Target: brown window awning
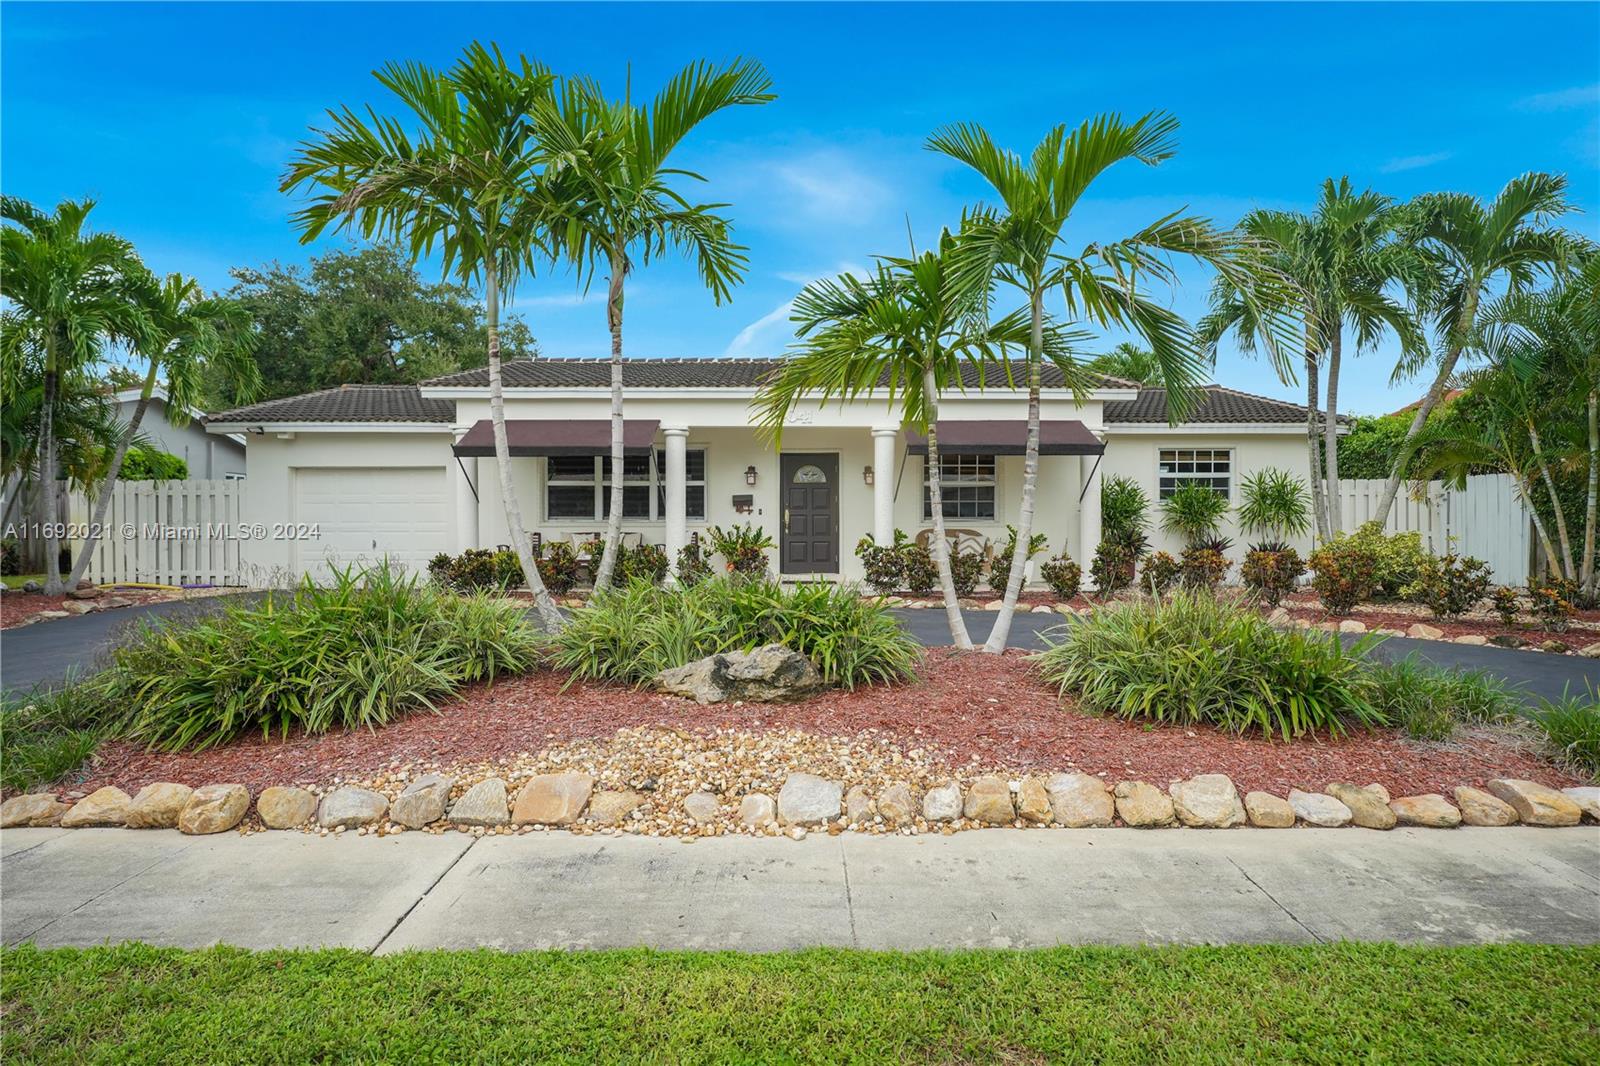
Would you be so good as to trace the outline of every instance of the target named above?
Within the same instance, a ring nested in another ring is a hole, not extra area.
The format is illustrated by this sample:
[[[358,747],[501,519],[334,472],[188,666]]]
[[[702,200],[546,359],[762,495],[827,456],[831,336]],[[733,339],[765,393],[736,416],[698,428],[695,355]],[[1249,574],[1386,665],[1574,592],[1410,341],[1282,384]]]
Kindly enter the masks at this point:
[[[515,456],[580,456],[609,455],[611,450],[611,423],[609,419],[514,419],[505,422],[510,455]],[[486,419],[477,421],[453,448],[457,457],[491,457],[495,455],[492,422]],[[626,454],[638,455],[651,453],[659,426],[659,420],[624,419],[624,449]]]
[[[941,420],[936,424],[940,454],[976,454],[1021,455],[1026,452],[1027,420]],[[1106,446],[1080,420],[1042,420],[1040,427],[1040,455],[1102,455]],[[923,434],[907,429],[905,436],[909,454],[927,455],[927,437]]]

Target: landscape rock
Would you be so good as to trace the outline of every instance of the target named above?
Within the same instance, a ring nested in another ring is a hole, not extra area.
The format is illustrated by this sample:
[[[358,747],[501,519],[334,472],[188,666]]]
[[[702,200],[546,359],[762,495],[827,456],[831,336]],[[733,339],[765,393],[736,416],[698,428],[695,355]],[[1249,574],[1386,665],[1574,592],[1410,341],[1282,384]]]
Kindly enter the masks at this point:
[[[1126,825],[1133,827],[1163,827],[1175,824],[1175,807],[1168,795],[1152,785],[1139,781],[1123,781],[1116,785],[1114,791],[1116,812]]]
[[[1338,632],[1348,634],[1363,634],[1367,632],[1367,626],[1363,622],[1352,619],[1346,619],[1339,622],[1338,627]]]
[[[1560,792],[1538,783],[1522,779],[1496,779],[1488,782],[1488,792],[1512,806],[1523,824],[1538,826],[1567,826],[1579,824],[1583,811],[1574,800]]]
[[[1358,827],[1382,830],[1393,829],[1397,823],[1397,817],[1384,798],[1373,792],[1351,783],[1336,782],[1328,784],[1326,792],[1342,803],[1350,810],[1352,822]]]
[[[1517,648],[1522,646],[1526,643],[1525,639],[1515,634],[1497,634],[1489,637],[1489,642],[1496,646],[1508,648]]]
[[[1462,820],[1461,812],[1440,794],[1424,794],[1393,799],[1389,805],[1401,824],[1434,828],[1453,828],[1459,826]]]
[[[1458,786],[1453,793],[1456,804],[1460,810],[1464,824],[1471,826],[1506,826],[1518,821],[1517,811],[1509,804],[1484,791],[1468,786]]]
[[[646,802],[646,798],[639,793],[629,790],[602,790],[593,793],[588,805],[587,820],[602,825],[616,825],[621,823],[636,809]]]
[[[93,612],[98,609],[98,604],[92,601],[67,600],[62,603],[62,610],[69,614],[82,615]]]
[[[1416,623],[1408,627],[1406,635],[1413,638],[1422,639],[1439,640],[1445,637],[1444,631],[1440,628],[1422,623]]]
[[[1291,828],[1295,825],[1296,815],[1294,809],[1287,801],[1273,794],[1261,791],[1250,791],[1244,798],[1244,806],[1251,825],[1262,828]]]
[[[1487,637],[1477,634],[1467,634],[1454,638],[1454,642],[1459,644],[1473,646],[1486,646],[1489,642]]]
[[[1363,787],[1369,792],[1376,794],[1383,802],[1388,803],[1393,799],[1392,795],[1386,787],[1377,783],[1370,783]]]
[[[0,828],[29,827],[57,826],[70,808],[53,794],[37,793],[15,796],[0,803]]]
[[[1048,791],[1044,783],[1034,776],[1022,780],[1017,797],[1017,812],[1024,821],[1034,824],[1048,824],[1052,818],[1052,810]]]
[[[742,797],[738,811],[738,816],[742,825],[751,828],[764,828],[777,822],[775,802],[772,797],[763,793],[753,793]]]
[[[948,781],[929,790],[923,797],[922,811],[924,819],[933,822],[945,822],[952,821],[961,816],[963,808],[961,791],[956,781]]]
[[[875,810],[871,795],[865,786],[858,784],[850,787],[846,792],[844,798],[844,815],[848,824],[861,824],[871,820]]]
[[[306,824],[315,816],[318,804],[318,796],[305,789],[296,787],[272,786],[262,790],[256,801],[257,814],[269,829],[280,830],[296,828]]]
[[[1576,803],[1585,815],[1593,820],[1600,821],[1600,787],[1587,786],[1585,787],[1572,787],[1561,790],[1563,794]]]
[[[1292,788],[1288,796],[1288,802],[1300,820],[1310,825],[1333,828],[1348,825],[1352,819],[1352,812],[1346,805],[1334,797],[1318,793],[1308,793]]]
[[[1072,828],[1110,826],[1116,812],[1113,798],[1102,779],[1092,775],[1077,773],[1056,773],[1045,782],[1053,817],[1056,823]]]
[[[176,827],[181,814],[192,795],[193,789],[182,784],[167,782],[159,782],[145,786],[134,796],[127,809],[125,824],[128,828],[150,828],[163,829]]]
[[[318,823],[325,828],[353,828],[377,822],[383,817],[389,805],[383,795],[371,790],[353,787],[342,787],[323,797],[319,806]]]
[[[101,826],[120,826],[125,824],[127,809],[131,801],[130,797],[120,789],[113,786],[107,786],[99,789],[75,803],[58,824],[64,827],[71,828]]]
[[[248,790],[241,784],[220,783],[202,786],[194,790],[179,817],[178,827],[184,834],[203,835],[217,833],[233,829],[241,822],[249,808],[250,798]]]
[[[593,791],[594,779],[591,775],[582,773],[539,774],[530,779],[518,793],[510,820],[516,824],[570,825],[579,819]]]
[[[86,584],[65,593],[66,597],[73,600],[91,600],[99,598],[103,593],[102,589],[96,586]]]
[[[394,801],[389,812],[389,820],[410,829],[417,829],[443,818],[454,782],[452,778],[435,774],[429,774],[412,780]]]
[[[1543,652],[1555,654],[1565,654],[1570,650],[1569,646],[1560,640],[1553,639],[1549,639],[1540,643],[1538,647]]]
[[[1193,828],[1229,828],[1246,823],[1246,813],[1231,779],[1225,774],[1206,774],[1171,784],[1169,791],[1175,813],[1184,825]]]
[[[886,787],[878,796],[876,802],[878,814],[886,821],[892,823],[908,823],[914,820],[917,815],[917,808],[914,796],[907,784],[897,782]]]
[[[1595,658],[1600,658],[1600,642],[1595,642],[1580,649],[1577,654],[1584,657]]]
[[[714,821],[719,817],[721,809],[720,801],[715,794],[704,791],[697,791],[687,796],[682,802],[682,807],[692,820],[699,824],[706,824]]]
[[[997,775],[986,775],[976,779],[967,791],[964,808],[964,817],[988,824],[997,825],[1007,825],[1012,823],[1016,818],[1008,779]]]
[[[654,677],[657,687],[668,694],[684,696],[705,704],[736,700],[750,702],[773,702],[802,698],[824,685],[821,675],[806,656],[781,644],[769,644],[751,650],[720,653],[683,666],[662,671]]]
[[[984,604],[982,609],[988,611],[998,611],[1003,609],[1004,603],[1003,599],[994,599]]]
[[[794,773],[786,778],[777,796],[777,809],[780,820],[787,825],[808,825],[834,820],[840,816],[843,787],[841,783],[807,773]]]
[[[499,778],[489,778],[474,785],[459,797],[451,807],[447,817],[452,824],[479,827],[497,827],[509,823],[507,787],[505,781]]]

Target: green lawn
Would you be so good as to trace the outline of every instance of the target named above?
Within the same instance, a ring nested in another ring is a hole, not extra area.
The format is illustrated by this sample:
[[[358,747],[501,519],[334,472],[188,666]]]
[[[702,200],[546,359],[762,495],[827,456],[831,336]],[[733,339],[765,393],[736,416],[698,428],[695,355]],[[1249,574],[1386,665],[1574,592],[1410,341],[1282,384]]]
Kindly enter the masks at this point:
[[[1212,1062],[1600,1062],[1600,947],[1406,948],[1388,945],[1158,949],[1064,948],[1030,952],[876,953],[823,950],[777,955],[629,952],[512,954],[434,952],[379,958],[344,951],[255,953],[225,948],[193,952],[132,946],[79,950],[14,949],[0,958],[6,1062],[609,1061]]]
[[[0,580],[7,588],[20,588],[26,582],[30,580],[36,581],[42,584],[44,580],[44,574],[28,574],[24,575],[10,575],[0,576]]]

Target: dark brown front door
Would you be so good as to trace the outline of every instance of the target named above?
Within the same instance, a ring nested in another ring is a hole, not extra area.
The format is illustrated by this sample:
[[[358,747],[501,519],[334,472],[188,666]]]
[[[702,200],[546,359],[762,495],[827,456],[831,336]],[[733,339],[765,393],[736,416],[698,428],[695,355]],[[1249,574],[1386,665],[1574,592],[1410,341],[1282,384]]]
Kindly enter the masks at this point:
[[[838,573],[840,564],[838,518],[838,455],[785,453],[781,457],[782,498],[784,510],[780,543],[781,569],[784,574]]]

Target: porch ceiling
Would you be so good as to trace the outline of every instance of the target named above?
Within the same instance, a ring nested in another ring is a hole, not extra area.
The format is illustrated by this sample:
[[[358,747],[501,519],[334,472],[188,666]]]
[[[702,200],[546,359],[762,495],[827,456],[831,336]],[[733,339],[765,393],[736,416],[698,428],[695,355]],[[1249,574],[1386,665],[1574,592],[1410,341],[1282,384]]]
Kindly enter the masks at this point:
[[[1020,455],[1026,452],[1027,420],[941,420],[936,424],[940,454],[979,454]],[[1105,444],[1079,420],[1042,420],[1040,426],[1040,455],[1101,455],[1105,450]],[[927,455],[927,436],[909,429],[904,432],[909,454]]]
[[[578,456],[609,455],[611,450],[611,423],[609,419],[509,419],[505,422],[510,454],[514,456]],[[495,454],[492,420],[484,419],[476,422],[454,446],[454,454],[459,457],[491,457]],[[628,454],[650,454],[660,423],[653,419],[624,419],[624,451]]]

